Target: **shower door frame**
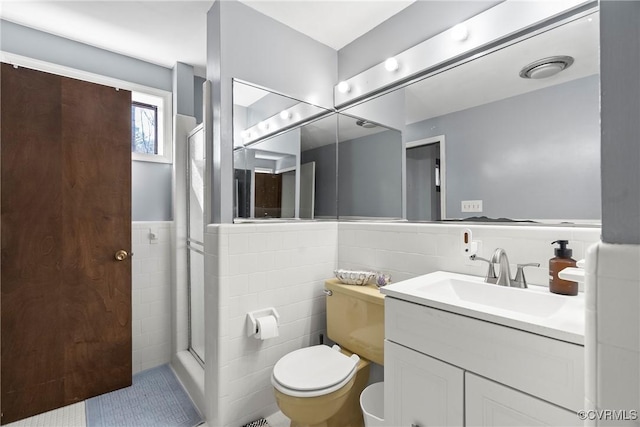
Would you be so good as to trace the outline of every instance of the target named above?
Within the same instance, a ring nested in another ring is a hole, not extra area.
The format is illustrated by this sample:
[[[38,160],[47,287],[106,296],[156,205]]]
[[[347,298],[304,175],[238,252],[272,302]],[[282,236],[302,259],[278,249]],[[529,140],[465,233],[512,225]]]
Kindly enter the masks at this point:
[[[205,363],[202,356],[198,354],[192,345],[192,280],[191,276],[192,262],[192,251],[201,254],[204,258],[206,255],[204,249],[204,243],[191,238],[191,180],[192,176],[190,139],[199,132],[203,132],[203,145],[205,141],[205,136],[204,123],[201,123],[192,130],[187,136],[186,157],[186,241],[187,291],[187,318],[188,344],[187,348],[197,362],[204,368]],[[204,207],[203,205],[203,227],[205,222]],[[191,243],[201,246],[201,248],[195,247]]]

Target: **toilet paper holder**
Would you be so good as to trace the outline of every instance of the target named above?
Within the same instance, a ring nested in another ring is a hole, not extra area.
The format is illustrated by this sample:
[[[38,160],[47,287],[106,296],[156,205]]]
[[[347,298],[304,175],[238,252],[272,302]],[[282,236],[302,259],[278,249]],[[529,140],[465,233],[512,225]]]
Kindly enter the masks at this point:
[[[274,307],[268,307],[260,310],[252,311],[247,313],[247,336],[251,337],[255,335],[258,331],[257,318],[268,316],[274,316],[279,327],[279,319],[280,317],[277,311]]]

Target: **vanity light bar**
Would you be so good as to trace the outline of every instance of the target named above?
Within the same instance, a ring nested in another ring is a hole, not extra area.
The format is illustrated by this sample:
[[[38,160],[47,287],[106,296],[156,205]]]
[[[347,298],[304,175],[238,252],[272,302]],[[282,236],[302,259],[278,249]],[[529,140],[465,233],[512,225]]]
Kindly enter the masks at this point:
[[[459,41],[459,42],[467,40],[469,34],[467,25],[465,23],[461,23],[456,25],[451,29],[451,38],[455,41]]]
[[[350,92],[350,87],[349,83],[345,81],[341,81],[337,86],[337,88],[338,92],[342,93],[346,93]]]
[[[384,63],[386,71],[392,72],[398,70],[399,66],[398,60],[393,57],[386,59]]]
[[[393,59],[402,66],[392,72],[387,67],[387,60],[366,70],[359,74],[339,83],[334,88],[335,107],[341,108],[398,84],[409,81],[445,65],[453,60],[462,58],[488,45],[507,40],[512,36],[525,30],[533,28],[549,20],[574,12],[597,7],[597,1],[569,0],[555,2],[523,2],[519,0],[507,0],[433,37],[394,56]]]
[[[303,102],[297,104],[272,116],[265,119],[257,124],[236,133],[245,146],[254,142],[282,131],[304,120],[310,119],[324,113],[324,110],[319,113],[319,107]]]

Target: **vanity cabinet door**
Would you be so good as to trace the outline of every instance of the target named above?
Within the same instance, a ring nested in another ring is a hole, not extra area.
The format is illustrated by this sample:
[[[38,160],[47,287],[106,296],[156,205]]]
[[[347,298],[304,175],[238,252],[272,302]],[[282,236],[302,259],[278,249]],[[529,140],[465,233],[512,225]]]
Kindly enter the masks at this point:
[[[469,427],[474,426],[492,427],[497,426],[525,426],[529,427],[542,426],[580,426],[582,422],[575,413],[534,397],[470,373],[465,372],[465,400],[466,404],[465,421],[465,426]]]
[[[464,371],[453,366],[391,342],[385,340],[385,424],[390,426],[405,427],[450,426],[463,426],[463,404]]]

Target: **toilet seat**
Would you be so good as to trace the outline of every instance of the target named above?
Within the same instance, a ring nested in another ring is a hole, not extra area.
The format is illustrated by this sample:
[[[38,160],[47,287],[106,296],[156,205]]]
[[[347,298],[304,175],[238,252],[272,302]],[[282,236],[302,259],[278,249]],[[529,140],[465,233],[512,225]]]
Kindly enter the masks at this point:
[[[340,389],[352,379],[355,374],[357,365],[360,359],[357,355],[347,356],[341,352],[338,346],[330,347],[323,345],[319,345],[296,350],[282,357],[274,367],[272,375],[272,385],[283,394],[295,397],[313,397],[325,395]]]

